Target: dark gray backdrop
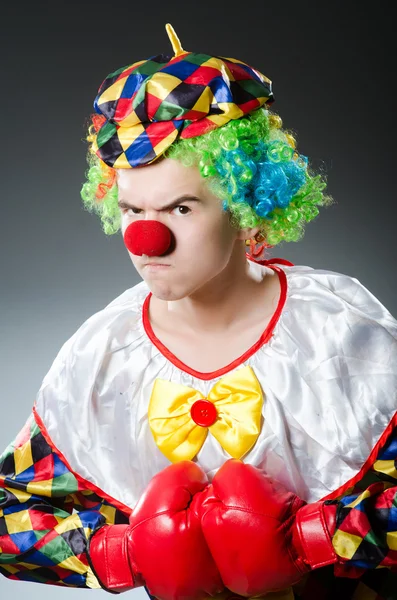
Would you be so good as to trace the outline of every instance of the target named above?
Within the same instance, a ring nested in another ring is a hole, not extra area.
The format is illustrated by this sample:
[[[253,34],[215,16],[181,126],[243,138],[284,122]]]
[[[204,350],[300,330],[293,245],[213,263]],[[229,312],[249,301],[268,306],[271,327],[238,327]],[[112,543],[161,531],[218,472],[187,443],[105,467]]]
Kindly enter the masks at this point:
[[[84,124],[99,85],[109,72],[151,55],[171,51],[164,25],[171,21],[186,49],[239,58],[263,72],[273,81],[276,103],[272,106],[298,135],[298,149],[310,158],[314,167],[328,173],[329,191],[338,202],[309,224],[303,241],[280,245],[270,253],[300,264],[342,272],[358,278],[397,316],[395,265],[395,184],[396,136],[393,80],[396,69],[392,54],[395,33],[392,27],[391,3],[370,3],[368,9],[356,2],[272,2],[231,0],[235,3],[168,2],[73,2],[56,0],[52,2],[10,3],[2,9],[1,61],[2,105],[1,139],[2,153],[0,344],[1,391],[0,452],[6,447],[25,421],[42,380],[62,344],[92,314],[138,280],[119,234],[108,238],[102,233],[98,218],[82,209],[79,193],[84,180],[85,162]],[[81,598],[106,592],[74,590],[10,581],[0,575],[0,598]],[[143,597],[142,589],[131,593]]]

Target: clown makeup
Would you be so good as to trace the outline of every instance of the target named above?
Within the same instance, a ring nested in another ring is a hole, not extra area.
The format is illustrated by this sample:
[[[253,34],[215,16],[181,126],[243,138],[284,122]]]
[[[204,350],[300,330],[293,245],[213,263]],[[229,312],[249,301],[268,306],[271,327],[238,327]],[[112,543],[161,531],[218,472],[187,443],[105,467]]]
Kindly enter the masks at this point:
[[[137,271],[150,289],[156,302],[162,304],[164,309],[178,317],[179,321],[202,330],[225,327],[236,318],[249,293],[257,291],[259,282],[252,280],[247,264],[245,240],[256,234],[259,228],[237,230],[230,225],[228,212],[224,211],[221,200],[211,192],[195,166],[186,167],[174,160],[166,158],[143,168],[117,170],[118,193],[123,236],[128,225],[139,219],[158,220],[165,224],[172,232],[173,242],[167,252],[160,257],[151,257],[135,255],[129,252],[131,260]],[[163,263],[165,267],[146,267],[148,261]]]

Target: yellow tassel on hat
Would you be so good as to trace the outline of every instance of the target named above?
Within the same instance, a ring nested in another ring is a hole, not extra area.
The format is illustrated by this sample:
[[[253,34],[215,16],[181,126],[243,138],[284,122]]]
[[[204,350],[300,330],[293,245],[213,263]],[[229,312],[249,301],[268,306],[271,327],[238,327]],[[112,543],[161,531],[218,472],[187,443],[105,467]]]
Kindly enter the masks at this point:
[[[176,33],[171,24],[167,23],[165,27],[169,38],[171,42],[174,53],[174,57],[176,57],[186,53],[186,51],[182,48],[181,43]]]

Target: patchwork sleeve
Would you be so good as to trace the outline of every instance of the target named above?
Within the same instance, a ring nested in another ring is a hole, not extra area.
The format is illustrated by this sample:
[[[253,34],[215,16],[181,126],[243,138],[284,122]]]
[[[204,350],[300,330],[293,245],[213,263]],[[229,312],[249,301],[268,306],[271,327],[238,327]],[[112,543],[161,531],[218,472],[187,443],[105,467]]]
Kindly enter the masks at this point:
[[[101,588],[89,564],[86,551],[88,538],[95,529],[105,523],[128,522],[128,517],[94,492],[85,488],[68,469],[44,439],[32,414],[17,437],[6,449],[0,457],[0,573],[10,579],[43,583],[52,585],[85,588]]]
[[[379,452],[371,467],[359,481],[338,499],[336,530],[333,536],[333,545],[336,552],[343,560],[343,564],[335,568],[337,574],[341,576],[358,577],[368,569],[387,568],[397,573],[397,425],[388,437],[387,442]]]

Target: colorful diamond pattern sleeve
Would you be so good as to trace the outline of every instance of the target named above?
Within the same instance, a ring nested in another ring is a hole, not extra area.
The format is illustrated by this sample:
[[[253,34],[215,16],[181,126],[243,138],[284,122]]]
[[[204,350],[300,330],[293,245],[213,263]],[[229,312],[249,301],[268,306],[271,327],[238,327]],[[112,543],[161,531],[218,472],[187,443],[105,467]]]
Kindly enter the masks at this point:
[[[87,541],[93,530],[105,523],[128,522],[128,517],[92,491],[84,487],[69,470],[47,443],[32,415],[16,438],[6,449],[0,457],[0,572],[9,579],[30,581],[62,586],[88,588],[101,588],[89,565],[86,553]]]
[[[371,467],[359,481],[338,498],[337,525],[333,540],[333,545],[337,554],[347,561],[345,566],[336,569],[336,573],[345,576],[348,570],[351,576],[358,576],[368,569],[380,569],[388,568],[397,573],[397,429],[396,425],[389,435],[386,443],[379,452]]]

